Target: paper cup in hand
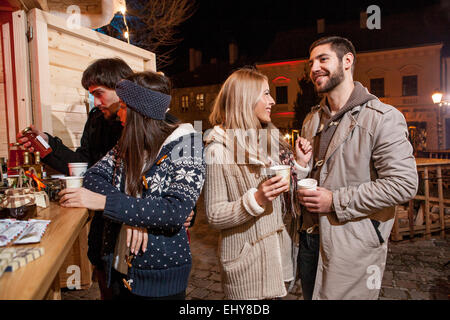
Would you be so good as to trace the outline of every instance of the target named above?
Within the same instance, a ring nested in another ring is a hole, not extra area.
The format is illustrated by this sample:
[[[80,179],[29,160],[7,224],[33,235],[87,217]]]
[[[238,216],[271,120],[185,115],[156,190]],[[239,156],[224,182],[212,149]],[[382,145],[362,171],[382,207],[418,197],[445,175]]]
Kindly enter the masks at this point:
[[[299,189],[303,189],[316,190],[317,188],[317,180],[310,178],[306,178],[308,179],[303,179],[297,182],[297,184]]]
[[[288,188],[285,192],[289,191],[290,185],[290,166],[286,165],[277,165],[279,166],[274,166],[270,167],[270,169],[276,176],[280,176],[284,177],[281,179],[285,181],[288,183]]]
[[[87,171],[88,163],[68,163],[68,167],[70,176],[83,176],[83,174]]]
[[[66,177],[60,178],[61,184],[61,189],[72,188],[81,188],[83,184],[83,177],[73,176],[69,176],[71,177]]]

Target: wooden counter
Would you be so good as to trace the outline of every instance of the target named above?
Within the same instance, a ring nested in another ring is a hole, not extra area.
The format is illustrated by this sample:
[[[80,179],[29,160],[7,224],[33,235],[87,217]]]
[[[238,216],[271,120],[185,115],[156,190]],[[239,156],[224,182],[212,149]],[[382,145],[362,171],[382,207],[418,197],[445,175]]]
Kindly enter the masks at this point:
[[[23,300],[53,298],[58,298],[59,292],[59,278],[58,273],[74,243],[85,225],[88,218],[88,210],[84,208],[63,208],[54,202],[50,202],[50,207],[45,209],[38,213],[37,219],[42,219],[51,220],[42,238],[40,243],[24,245],[14,245],[14,247],[44,247],[44,255],[13,272],[5,272],[0,278],[0,300],[9,300],[13,299]]]

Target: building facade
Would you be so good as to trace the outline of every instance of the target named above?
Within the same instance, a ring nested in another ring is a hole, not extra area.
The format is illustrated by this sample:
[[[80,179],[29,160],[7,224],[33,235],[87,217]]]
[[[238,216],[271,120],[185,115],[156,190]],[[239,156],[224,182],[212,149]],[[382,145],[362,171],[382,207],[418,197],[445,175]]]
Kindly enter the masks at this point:
[[[199,86],[182,88],[174,88],[172,91],[172,98],[170,106],[170,113],[174,115],[183,122],[192,123],[198,131],[201,121],[201,130],[205,130],[211,127],[208,119],[212,109],[214,101],[221,87],[221,84],[214,84],[212,85]]]
[[[382,101],[399,109],[404,115],[409,126],[417,150],[450,149],[450,113],[445,106],[440,107],[432,102],[431,96],[436,89],[448,91],[448,73],[446,69],[448,58],[442,57],[442,44],[427,45],[404,48],[371,51],[357,53],[354,79],[360,82]],[[307,59],[291,60],[257,64],[258,69],[268,77],[271,93],[277,103],[274,109],[272,120],[277,127],[290,129],[301,129],[293,127],[295,117],[294,106],[299,90],[298,80],[303,77],[306,71]]]
[[[410,130],[411,140],[417,151],[450,149],[450,107],[435,105],[430,97],[436,89],[444,92],[444,99],[448,99],[450,76],[447,70],[450,58],[442,56],[442,43],[410,47],[378,50],[357,53],[354,79],[360,82],[382,101],[399,109],[404,115]],[[295,127],[295,113],[294,106],[300,89],[298,81],[307,73],[307,58],[257,63],[256,67],[268,77],[271,94],[277,103],[272,110],[272,121],[283,133],[301,129]],[[214,100],[220,90],[221,82],[216,84],[177,88],[173,89],[173,96],[171,106],[171,112],[183,121],[188,122],[201,121],[203,130],[211,127],[208,120]]]

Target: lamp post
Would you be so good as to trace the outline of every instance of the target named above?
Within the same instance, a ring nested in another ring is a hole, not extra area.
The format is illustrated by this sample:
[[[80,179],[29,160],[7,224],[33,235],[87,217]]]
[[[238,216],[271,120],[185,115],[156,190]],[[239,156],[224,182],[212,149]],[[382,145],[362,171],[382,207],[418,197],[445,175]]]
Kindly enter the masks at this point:
[[[432,99],[434,104],[438,105],[439,110],[438,111],[438,121],[437,125],[438,137],[438,150],[442,149],[443,123],[442,125],[443,118],[442,113],[445,106],[449,106],[450,105],[450,101],[445,99],[443,99],[444,94],[438,90],[437,89],[433,92],[432,97]]]

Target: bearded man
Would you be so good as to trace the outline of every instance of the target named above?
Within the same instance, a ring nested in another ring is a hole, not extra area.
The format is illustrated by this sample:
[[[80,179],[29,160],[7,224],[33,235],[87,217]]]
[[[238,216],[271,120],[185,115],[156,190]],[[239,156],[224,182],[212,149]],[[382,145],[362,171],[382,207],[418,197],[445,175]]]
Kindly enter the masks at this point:
[[[405,203],[415,196],[418,186],[418,176],[412,147],[408,139],[407,125],[403,115],[395,108],[382,102],[358,82],[353,80],[356,55],[353,44],[345,38],[333,36],[322,38],[313,43],[310,48],[310,76],[317,92],[324,96],[319,105],[314,107],[304,120],[300,141],[310,141],[312,148],[304,148],[304,160],[299,163],[303,168],[296,168],[299,178],[311,177],[318,181],[317,190],[298,190],[298,199],[303,206],[298,261],[303,292],[305,299],[378,299],[386,261],[388,240],[394,221],[395,205]]]

